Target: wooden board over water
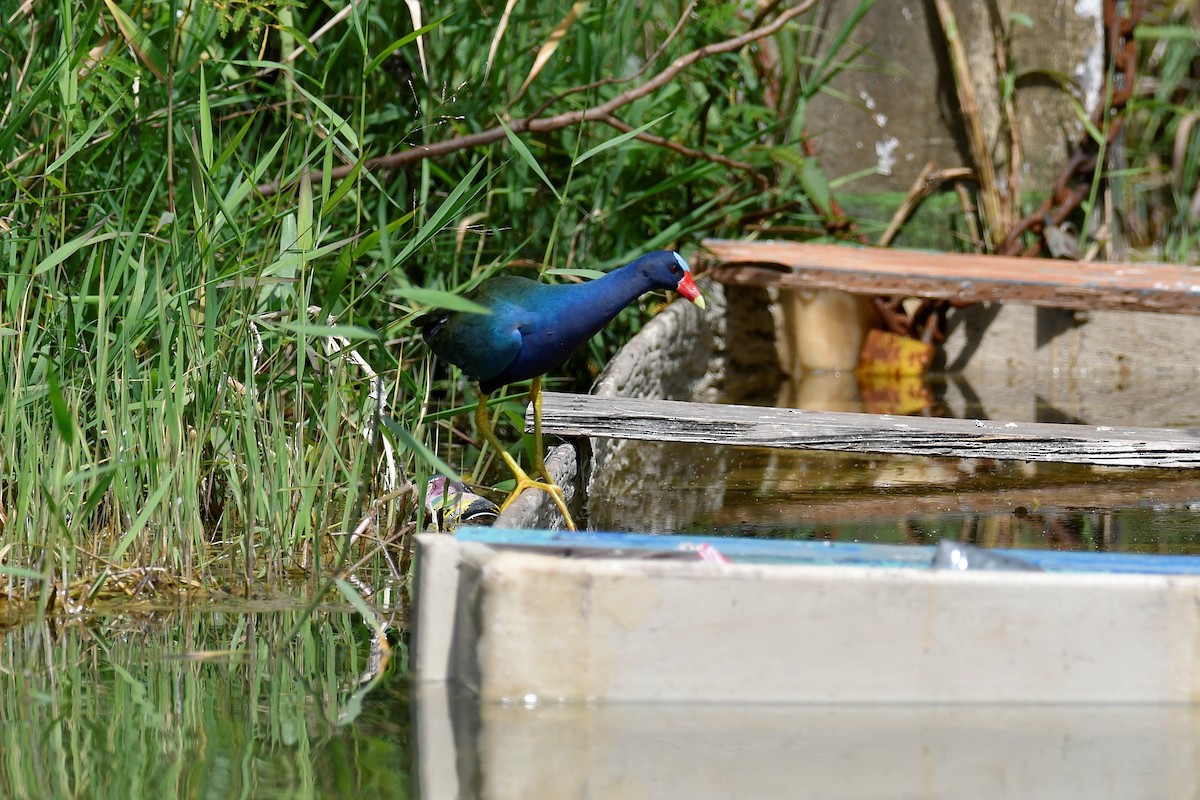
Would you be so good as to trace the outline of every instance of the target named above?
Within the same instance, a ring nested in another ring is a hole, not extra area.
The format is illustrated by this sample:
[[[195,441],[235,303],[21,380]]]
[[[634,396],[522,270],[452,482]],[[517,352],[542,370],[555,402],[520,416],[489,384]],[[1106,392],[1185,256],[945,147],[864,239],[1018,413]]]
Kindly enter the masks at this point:
[[[853,452],[1060,462],[1129,467],[1200,468],[1200,432],[1162,428],[1136,428],[1083,425],[1003,422],[831,412],[628,398],[606,398],[584,395],[546,393],[543,400],[542,431],[565,437],[595,437]],[[532,431],[532,408],[527,412],[526,429]]]
[[[749,242],[707,239],[697,260],[715,280],[726,285],[810,289],[837,289],[859,294],[944,299],[962,303],[1011,302],[1047,307],[1084,310],[1099,309],[1146,311],[1200,315],[1200,275],[1195,268],[1168,264],[1137,264],[1090,262],[931,252],[780,241]]]

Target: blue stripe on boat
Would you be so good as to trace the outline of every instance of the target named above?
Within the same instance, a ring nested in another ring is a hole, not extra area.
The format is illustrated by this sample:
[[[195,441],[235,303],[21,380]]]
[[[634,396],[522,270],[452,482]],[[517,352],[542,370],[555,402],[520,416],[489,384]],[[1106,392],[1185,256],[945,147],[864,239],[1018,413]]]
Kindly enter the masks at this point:
[[[722,537],[506,529],[481,527],[462,527],[455,534],[458,539],[493,545],[598,548],[654,552],[695,550],[702,544],[709,544],[734,562],[810,565],[841,565],[887,567],[929,567],[935,547],[926,546]],[[1162,574],[1200,574],[1200,556],[1055,551],[1019,549],[999,549],[1001,553],[1019,558],[1051,572]]]

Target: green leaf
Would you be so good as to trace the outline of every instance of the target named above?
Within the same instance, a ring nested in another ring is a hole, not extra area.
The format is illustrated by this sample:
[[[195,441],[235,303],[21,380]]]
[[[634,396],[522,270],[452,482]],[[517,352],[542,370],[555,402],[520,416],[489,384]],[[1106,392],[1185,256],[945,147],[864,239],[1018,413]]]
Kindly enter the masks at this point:
[[[404,224],[411,220],[417,214],[414,209],[380,227],[375,228],[361,239],[353,250],[352,258],[357,259],[363,257],[375,248],[380,246],[381,241],[385,232],[390,235],[394,233]]]
[[[462,312],[481,314],[491,314],[490,310],[455,293],[448,291],[415,287],[403,287],[394,291],[398,296],[424,305]]]
[[[114,101],[104,113],[90,124],[83,134],[76,138],[69,148],[65,151],[46,168],[45,174],[49,175],[66,163],[77,153],[90,142],[97,131],[120,105]]]
[[[309,92],[298,82],[292,80],[292,85],[326,116],[332,121],[331,129],[336,133],[344,137],[353,150],[357,151],[361,150],[358,138],[352,126],[340,115],[321,99]]]
[[[804,193],[816,207],[823,210],[829,207],[831,192],[829,183],[816,160],[802,155],[792,146],[784,145],[768,150],[770,157],[786,169],[794,171]]]
[[[831,192],[828,181],[815,158],[806,158],[799,175],[800,183],[806,195],[818,208],[824,211],[830,208]]]
[[[40,581],[49,580],[49,574],[45,573],[41,573],[34,570],[18,566],[4,564],[0,564],[0,574],[9,575],[14,577]]]
[[[94,235],[96,228],[90,232],[84,233],[55,250],[34,268],[33,275],[39,275],[52,269],[68,259],[74,254],[83,248],[116,238],[120,234],[112,231]]]
[[[473,184],[474,179],[485,162],[481,159],[467,173],[437,210],[421,227],[413,238],[407,242],[405,246],[392,262],[394,264],[403,264],[410,255],[430,240],[455,216],[478,195],[498,170],[494,170],[484,181],[477,185]]]
[[[119,561],[125,552],[141,534],[151,515],[156,512],[159,505],[174,486],[174,479],[184,462],[179,460],[166,476],[161,476],[161,482],[141,509],[128,530],[123,536],[110,556],[113,561]]]
[[[276,326],[280,330],[301,334],[311,337],[340,337],[355,341],[370,340],[376,340],[380,338],[378,333],[366,327],[351,325],[324,325],[317,323],[291,321],[281,323]]]
[[[352,584],[341,578],[335,578],[334,582],[339,592],[359,614],[367,625],[371,628],[376,639],[386,654],[389,650],[385,628],[380,616]],[[384,674],[381,668],[370,681],[360,686],[347,700],[339,714],[337,722],[340,727],[353,723],[361,714],[364,700],[369,692],[378,686]]]
[[[247,119],[234,135],[226,146],[218,156],[212,165],[211,171],[218,170],[232,154],[237,151],[240,145],[254,121],[252,117]]]
[[[232,213],[248,195],[267,170],[285,139],[286,134],[277,140],[268,152],[257,161],[247,181],[241,175],[237,176],[225,196],[223,203],[219,203],[223,213],[213,221],[210,236],[215,237],[226,221],[233,221],[233,216],[227,216],[227,212]],[[205,175],[206,182],[212,179]]]
[[[212,235],[223,227],[223,223],[227,221],[233,226],[236,237],[240,244],[245,241],[244,235],[231,209],[222,196],[209,171],[203,168],[204,158],[203,153],[196,149],[200,146],[193,137],[189,137],[188,143],[196,158],[196,162],[193,167],[195,176],[199,177],[201,183],[207,187],[212,198],[217,204],[221,214],[213,224]]]
[[[1184,25],[1168,25],[1164,26],[1140,24],[1134,28],[1134,40],[1153,40],[1200,41],[1200,28]]]
[[[1027,14],[1013,10],[1010,14],[1010,22],[1031,29],[1037,26],[1033,18]]]
[[[371,60],[363,72],[364,77],[368,76],[373,72],[397,50],[429,32],[454,14],[448,14],[398,39],[390,44]]]
[[[300,184],[296,220],[297,227],[295,245],[302,252],[310,251],[315,243],[312,182],[308,180],[302,180]]]
[[[116,469],[111,469],[103,474],[89,493],[80,514],[80,518],[85,520],[90,519],[92,514],[103,499],[112,483],[116,473]]]
[[[557,199],[562,203],[562,198],[557,189],[552,183],[521,139],[501,119],[500,124],[503,129],[510,144],[518,155],[535,173],[552,192]]]
[[[291,26],[281,26],[277,29],[282,33],[295,40],[308,55],[318,59],[319,55],[316,47],[303,32]]]
[[[861,0],[856,7],[848,14],[839,30],[829,41],[827,49],[811,73],[812,77],[803,88],[805,96],[810,98],[818,91],[829,84],[832,78],[847,66],[849,62],[834,62],[835,56],[847,43],[851,34],[874,4],[875,0]]]
[[[166,57],[163,53],[149,38],[139,24],[132,19],[112,0],[104,1],[130,47],[135,51],[141,60],[159,80],[166,80],[168,69],[168,62]]]
[[[410,450],[435,471],[447,477],[461,482],[461,478],[457,471],[444,461],[390,417],[385,417],[383,421],[386,428],[397,440],[398,444]]]
[[[611,148],[616,147],[634,138],[660,122],[668,118],[673,111],[636,128],[602,143],[588,150],[576,158],[572,165],[577,166],[589,159]]]
[[[351,249],[345,249],[339,255],[335,263],[333,272],[328,279],[325,293],[321,303],[321,311],[317,319],[324,319],[332,312],[334,304],[345,286],[351,267]]]
[[[213,134],[211,114],[208,99],[204,67],[202,63],[199,68],[199,80],[200,84],[199,99],[199,116],[201,153],[205,167],[211,170],[213,162]]]
[[[350,191],[356,185],[358,177],[368,156],[364,154],[356,161],[351,170],[339,183],[337,187],[329,196],[321,206],[321,217],[326,217]]]

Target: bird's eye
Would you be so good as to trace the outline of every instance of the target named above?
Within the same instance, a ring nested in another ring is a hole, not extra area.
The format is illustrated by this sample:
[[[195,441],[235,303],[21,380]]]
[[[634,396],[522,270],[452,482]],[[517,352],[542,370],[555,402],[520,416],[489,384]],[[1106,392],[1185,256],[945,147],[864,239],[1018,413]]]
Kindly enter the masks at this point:
[[[670,266],[670,270],[674,275],[678,275],[682,273],[682,268],[677,264],[673,264]]]

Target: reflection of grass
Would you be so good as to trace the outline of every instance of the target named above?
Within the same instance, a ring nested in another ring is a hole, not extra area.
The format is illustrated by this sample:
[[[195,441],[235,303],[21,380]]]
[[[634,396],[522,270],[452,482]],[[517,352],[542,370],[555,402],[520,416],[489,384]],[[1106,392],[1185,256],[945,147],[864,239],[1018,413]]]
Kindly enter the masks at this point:
[[[389,680],[364,703],[356,720],[347,718],[362,676],[374,669],[372,645],[349,614],[339,611],[307,615],[300,611],[247,614],[231,606],[231,613],[132,614],[60,629],[32,625],[8,631],[0,641],[0,711],[6,723],[0,731],[0,794],[12,798],[88,797],[410,797],[408,719],[398,680]]]

